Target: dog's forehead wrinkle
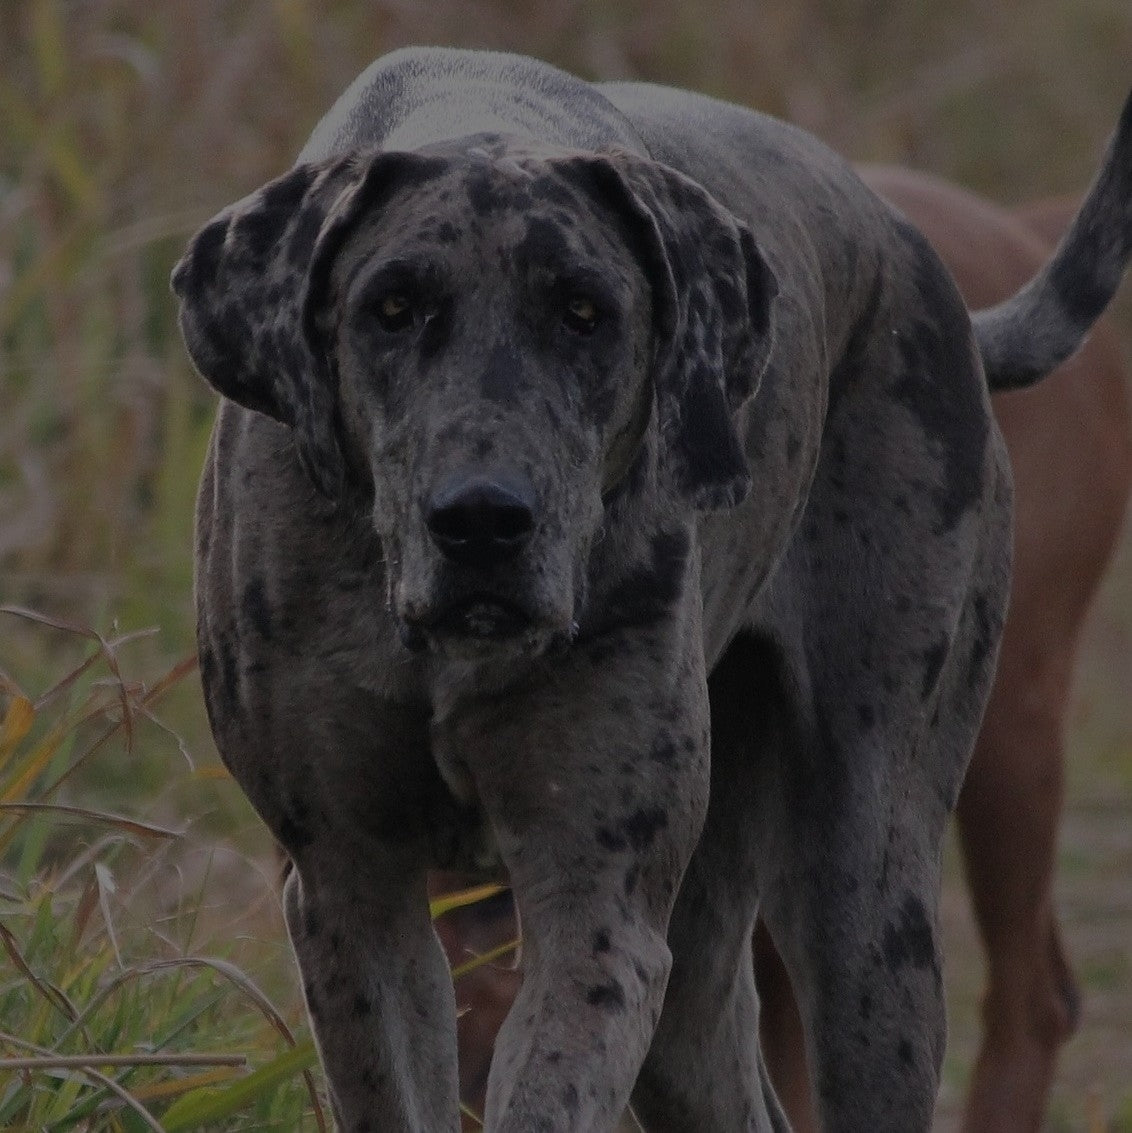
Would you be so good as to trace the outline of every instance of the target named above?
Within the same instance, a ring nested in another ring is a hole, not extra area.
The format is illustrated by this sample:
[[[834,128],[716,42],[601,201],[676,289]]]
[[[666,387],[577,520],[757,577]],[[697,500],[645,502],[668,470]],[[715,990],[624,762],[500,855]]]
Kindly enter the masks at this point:
[[[483,256],[493,254],[497,269],[506,272],[555,270],[560,276],[605,280],[623,295],[639,289],[640,268],[615,227],[601,221],[600,207],[589,194],[572,185],[559,171],[537,160],[493,156],[477,146],[466,154],[450,157],[448,167],[419,184],[395,190],[387,200],[359,223],[341,251],[334,275],[349,274],[346,287],[365,266],[361,261],[368,255],[442,262],[448,274],[469,289],[485,278]],[[469,211],[457,207],[466,194],[480,201],[483,207]]]

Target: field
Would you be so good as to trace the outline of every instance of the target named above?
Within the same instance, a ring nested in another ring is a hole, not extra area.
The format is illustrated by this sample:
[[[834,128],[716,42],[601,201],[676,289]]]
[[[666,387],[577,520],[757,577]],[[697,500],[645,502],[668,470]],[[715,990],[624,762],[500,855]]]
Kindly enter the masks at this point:
[[[313,1061],[275,896],[277,865],[264,835],[218,764],[206,728],[191,651],[191,505],[215,402],[183,355],[167,278],[188,236],[217,210],[285,168],[320,114],[369,58],[401,43],[432,42],[526,50],[593,78],[636,77],[695,87],[791,118],[856,159],[905,163],[950,177],[1008,203],[1083,188],[1132,78],[1132,7],[1123,0],[921,0],[900,4],[789,0],[782,3],[552,0],[329,2],[262,0],[153,4],[145,0],[10,0],[0,5],[0,607],[0,885],[0,1059],[40,1060],[23,1069],[0,1065],[0,1129],[316,1129],[327,1119],[313,1102]],[[1086,999],[1081,1031],[1065,1049],[1049,1117],[1050,1130],[1132,1130],[1132,537],[1127,532],[1083,641],[1057,895]],[[981,962],[953,852],[943,897],[951,1035],[940,1105],[940,1129],[952,1128],[976,1041]],[[123,1054],[126,1063],[81,1062],[93,1052]],[[1132,349],[1127,288],[1120,317]]]

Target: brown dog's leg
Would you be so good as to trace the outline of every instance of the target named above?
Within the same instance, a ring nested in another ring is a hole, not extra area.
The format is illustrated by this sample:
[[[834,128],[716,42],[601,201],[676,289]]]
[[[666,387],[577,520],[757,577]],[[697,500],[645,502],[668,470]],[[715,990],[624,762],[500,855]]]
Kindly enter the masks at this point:
[[[1058,1049],[1075,1028],[1078,1012],[1076,991],[1062,947],[1051,894],[1063,781],[1062,707],[1069,682],[1068,666],[1053,667],[1043,674],[1030,673],[1001,685],[991,704],[959,805],[958,818],[966,871],[976,917],[987,952],[988,978],[983,1010],[984,1034],[968,1095],[963,1128],[972,1131],[1039,1129]],[[1027,664],[1026,640],[1005,646],[1000,672],[1007,678]],[[1030,685],[1019,703],[1019,685]]]
[[[459,1092],[461,1101],[476,1117],[483,1117],[486,1089],[496,1035],[522,981],[515,953],[509,952],[498,959],[477,965],[459,975],[454,982],[458,1014]],[[504,890],[498,894],[441,914],[434,924],[454,972],[516,939],[518,929],[510,890]],[[479,881],[450,871],[430,874],[429,891],[432,898],[442,897],[468,888]],[[481,1127],[465,1115],[461,1124],[466,1133]]]
[[[788,974],[764,923],[758,921],[753,940],[755,976],[760,998],[760,1042],[772,1083],[795,1133],[818,1133],[819,1127],[811,1092],[803,1022],[792,991]]]

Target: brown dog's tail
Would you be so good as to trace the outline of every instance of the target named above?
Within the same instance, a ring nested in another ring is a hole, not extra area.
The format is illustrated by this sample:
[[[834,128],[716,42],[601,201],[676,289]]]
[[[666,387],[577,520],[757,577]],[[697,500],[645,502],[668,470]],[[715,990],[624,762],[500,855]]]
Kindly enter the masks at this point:
[[[1130,94],[1100,170],[1078,212],[1053,255],[1042,271],[1011,299],[971,317],[990,389],[996,391],[1028,386],[1048,374],[1076,350],[1118,289],[1132,252],[1132,98]]]

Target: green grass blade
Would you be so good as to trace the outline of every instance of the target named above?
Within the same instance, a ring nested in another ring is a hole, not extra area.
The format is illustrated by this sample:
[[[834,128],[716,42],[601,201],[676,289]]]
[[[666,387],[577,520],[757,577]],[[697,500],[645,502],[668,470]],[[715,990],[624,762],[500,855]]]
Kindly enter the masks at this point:
[[[283,1082],[312,1067],[317,1057],[313,1041],[309,1039],[300,1043],[237,1082],[224,1088],[201,1088],[180,1098],[163,1114],[162,1125],[167,1133],[193,1129],[231,1117],[256,1099],[274,1090]]]

